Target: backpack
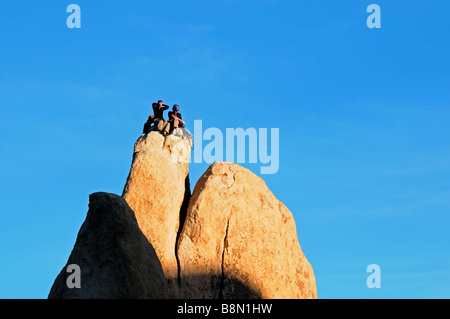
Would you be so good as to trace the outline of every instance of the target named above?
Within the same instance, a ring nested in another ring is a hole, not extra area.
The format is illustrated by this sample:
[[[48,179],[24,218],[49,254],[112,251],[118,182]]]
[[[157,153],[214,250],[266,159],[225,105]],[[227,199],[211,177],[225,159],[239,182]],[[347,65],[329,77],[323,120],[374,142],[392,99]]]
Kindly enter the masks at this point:
[[[151,124],[152,124],[154,120],[154,116],[152,115],[150,116],[149,116],[147,121],[144,125],[143,130],[143,134],[148,134],[150,130]]]

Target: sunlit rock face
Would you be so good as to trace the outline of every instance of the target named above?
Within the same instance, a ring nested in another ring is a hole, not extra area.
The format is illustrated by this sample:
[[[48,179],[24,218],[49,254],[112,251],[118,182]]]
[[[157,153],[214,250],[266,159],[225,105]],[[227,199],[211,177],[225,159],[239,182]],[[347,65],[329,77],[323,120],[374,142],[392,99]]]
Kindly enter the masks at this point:
[[[135,213],[139,226],[144,234],[155,249],[160,260],[167,280],[170,298],[180,298],[178,282],[178,267],[175,249],[180,222],[180,211],[184,202],[189,200],[190,190],[187,185],[191,145],[189,141],[173,135],[165,137],[159,132],[155,131],[143,135],[135,142],[132,164],[122,195]]]
[[[186,219],[178,244],[178,255],[180,266],[181,298],[317,298],[315,278],[312,268],[302,251],[298,241],[296,227],[292,214],[270,191],[262,179],[243,167],[235,164],[220,162],[210,166],[197,183],[190,201]]]

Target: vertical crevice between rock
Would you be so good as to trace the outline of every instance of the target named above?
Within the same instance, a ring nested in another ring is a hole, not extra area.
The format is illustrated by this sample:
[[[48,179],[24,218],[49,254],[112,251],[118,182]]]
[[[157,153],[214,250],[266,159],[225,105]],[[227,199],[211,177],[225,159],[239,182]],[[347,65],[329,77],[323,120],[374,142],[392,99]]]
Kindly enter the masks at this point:
[[[227,246],[226,243],[228,235],[229,225],[231,214],[228,216],[226,229],[224,238],[223,243],[222,259],[221,264],[221,271],[222,271],[220,283],[220,287],[218,299],[224,299],[223,292],[225,283],[224,264],[224,257]]]
[[[189,174],[188,174],[185,180],[185,191],[184,198],[182,204],[180,208],[179,221],[179,225],[177,233],[177,235],[175,243],[175,255],[177,263],[177,275],[178,273],[177,282],[179,287],[181,288],[181,277],[180,261],[178,255],[178,251],[177,247],[178,245],[178,241],[180,236],[186,219],[187,213],[188,208],[191,195],[190,184]],[[180,297],[181,295],[181,289],[180,290]]]

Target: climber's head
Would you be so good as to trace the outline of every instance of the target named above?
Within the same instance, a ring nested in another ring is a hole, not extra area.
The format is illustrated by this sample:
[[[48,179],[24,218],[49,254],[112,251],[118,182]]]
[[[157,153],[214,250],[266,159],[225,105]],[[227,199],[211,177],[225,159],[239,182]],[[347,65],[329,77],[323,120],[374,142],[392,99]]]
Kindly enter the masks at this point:
[[[179,105],[178,104],[174,104],[172,109],[174,112],[178,112],[179,110]]]
[[[163,105],[163,101],[162,100],[158,100],[158,103],[161,107]]]

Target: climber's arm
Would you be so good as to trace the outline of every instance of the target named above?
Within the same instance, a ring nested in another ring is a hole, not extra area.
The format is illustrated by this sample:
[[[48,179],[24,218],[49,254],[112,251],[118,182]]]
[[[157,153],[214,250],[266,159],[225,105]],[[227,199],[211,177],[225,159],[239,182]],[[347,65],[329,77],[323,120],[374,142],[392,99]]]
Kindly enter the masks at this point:
[[[179,116],[177,116],[179,121],[182,125],[185,125],[185,122],[183,121],[180,113],[176,114]]]

